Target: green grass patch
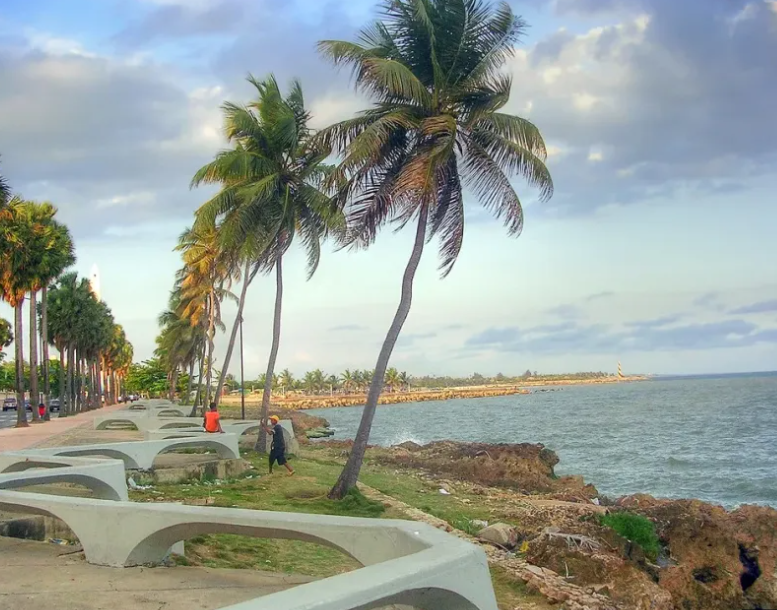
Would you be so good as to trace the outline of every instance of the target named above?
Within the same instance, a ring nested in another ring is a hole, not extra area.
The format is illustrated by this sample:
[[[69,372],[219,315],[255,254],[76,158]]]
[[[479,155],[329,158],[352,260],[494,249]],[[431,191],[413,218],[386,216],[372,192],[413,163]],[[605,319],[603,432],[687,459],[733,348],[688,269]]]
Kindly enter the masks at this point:
[[[628,512],[613,512],[602,516],[600,521],[603,526],[609,527],[626,539],[639,546],[651,561],[655,561],[660,551],[660,543],[653,522],[641,515]]]
[[[283,468],[268,476],[267,457],[247,450],[242,456],[256,467],[240,476],[216,483],[209,477],[180,484],[157,484],[149,491],[130,491],[130,498],[137,501],[159,501],[201,504],[205,497],[211,506],[376,518],[409,518],[401,510],[384,507],[383,503],[370,500],[355,488],[341,501],[328,500],[327,495],[342,470],[344,460],[326,448],[307,447],[293,462],[297,475],[289,477]],[[329,547],[289,540],[271,540],[233,535],[207,535],[186,541],[186,556],[172,558],[179,565],[202,566],[217,568],[247,569],[300,574],[320,578],[357,569],[358,565],[354,560]],[[472,534],[476,533],[473,519],[493,521],[492,508],[484,505],[481,497],[454,490],[452,495],[439,494],[439,483],[422,478],[416,471],[385,466],[366,460],[360,478],[362,483],[446,521],[456,528]],[[500,608],[524,607],[543,610],[550,607],[541,596],[527,593],[524,584],[498,568],[492,570],[492,578]]]
[[[186,543],[186,557],[176,559],[177,565],[200,566],[233,569],[247,569],[297,574],[320,578],[331,576],[357,569],[359,564],[339,551],[320,545],[296,541],[259,539],[250,537],[224,534],[195,537]]]

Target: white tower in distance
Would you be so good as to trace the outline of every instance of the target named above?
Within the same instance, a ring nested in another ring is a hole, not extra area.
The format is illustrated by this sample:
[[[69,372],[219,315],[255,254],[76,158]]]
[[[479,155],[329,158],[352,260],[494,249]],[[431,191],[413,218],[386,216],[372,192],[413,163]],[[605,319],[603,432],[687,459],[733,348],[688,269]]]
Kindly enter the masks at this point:
[[[89,282],[92,293],[93,293],[98,301],[102,300],[101,299],[100,286],[99,271],[96,264],[94,264],[91,269]]]

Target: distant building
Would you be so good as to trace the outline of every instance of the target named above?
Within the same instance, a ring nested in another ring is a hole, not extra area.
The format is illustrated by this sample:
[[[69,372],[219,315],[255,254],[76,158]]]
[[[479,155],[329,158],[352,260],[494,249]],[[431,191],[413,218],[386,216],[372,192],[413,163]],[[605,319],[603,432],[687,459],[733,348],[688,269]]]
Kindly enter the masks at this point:
[[[98,268],[96,264],[94,264],[91,269],[89,282],[92,293],[93,293],[98,301],[101,300],[100,283],[99,272]]]

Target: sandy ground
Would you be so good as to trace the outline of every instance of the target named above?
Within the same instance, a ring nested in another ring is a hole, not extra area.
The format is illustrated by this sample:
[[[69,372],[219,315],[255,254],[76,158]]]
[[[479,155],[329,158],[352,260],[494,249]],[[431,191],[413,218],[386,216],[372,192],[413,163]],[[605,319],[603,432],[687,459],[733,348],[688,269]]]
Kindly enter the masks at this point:
[[[302,576],[252,571],[186,567],[164,568],[134,568],[116,569],[87,565],[77,547],[72,547],[0,537],[0,610],[139,610],[212,610],[290,588],[312,580]]]

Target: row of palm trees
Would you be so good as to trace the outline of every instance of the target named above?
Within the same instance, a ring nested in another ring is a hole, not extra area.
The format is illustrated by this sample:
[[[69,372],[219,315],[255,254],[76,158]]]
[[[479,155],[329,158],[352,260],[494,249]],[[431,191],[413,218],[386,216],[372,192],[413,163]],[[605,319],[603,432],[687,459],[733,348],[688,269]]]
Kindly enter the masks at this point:
[[[276,289],[273,328],[262,399],[262,417],[267,417],[281,332],[284,256],[296,240],[307,251],[308,275],[316,273],[323,241],[330,239],[339,247],[361,248],[371,245],[384,225],[415,226],[414,246],[403,276],[399,305],[373,370],[363,416],[347,464],[329,497],[342,498],[356,483],[391,356],[410,309],[415,275],[427,241],[439,238],[442,276],[449,274],[463,248],[465,191],[503,221],[510,235],[519,235],[523,225],[522,203],[509,180],[518,175],[536,188],[540,201],[552,197],[553,183],[544,162],[547,153],[540,131],[527,120],[500,111],[509,100],[512,82],[502,69],[526,27],[505,2],[495,7],[483,0],[384,0],[381,20],[362,31],[357,41],[321,41],[318,51],[335,65],[351,68],[356,89],[371,99],[371,105],[354,117],[314,133],[299,81],[284,96],[274,78],[250,79],[257,97],[246,105],[227,102],[223,105],[225,133],[231,146],[196,173],[191,185],[216,184],[221,190],[197,210],[192,231],[198,239],[181,239],[185,276],[190,279],[174,312],[201,332],[200,360],[208,377],[212,360],[214,335],[220,321],[218,303],[238,276],[243,280],[238,309],[221,375],[227,373],[250,283],[259,272],[275,274]],[[204,303],[193,310],[189,303],[196,293]],[[267,446],[262,434],[256,448]]]
[[[373,370],[355,370],[347,369],[339,374],[328,374],[320,369],[308,371],[299,379],[294,376],[288,368],[273,376],[272,385],[272,391],[279,391],[284,394],[291,391],[303,391],[309,394],[334,393],[348,394],[366,392],[369,388],[374,374]],[[411,377],[405,372],[399,372],[395,367],[390,367],[386,372],[384,379],[384,389],[389,392],[408,391],[411,385]],[[259,387],[263,388],[267,377],[263,374],[257,380],[245,383],[247,388]]]
[[[0,175],[0,298],[14,308],[15,364],[15,389],[17,396],[17,427],[28,426],[24,398],[28,388],[33,421],[40,421],[37,405],[42,402],[48,406],[53,395],[49,372],[49,345],[58,349],[62,371],[67,360],[67,375],[60,375],[56,394],[60,399],[60,417],[101,405],[101,395],[112,401],[118,396],[120,378],[132,362],[132,350],[121,327],[116,324],[109,308],[94,296],[86,279],[79,280],[76,273],[62,273],[75,262],[73,241],[66,226],[56,220],[57,209],[48,202],[40,203],[27,200],[12,194],[7,182]],[[23,304],[29,299],[29,388],[25,387],[23,336],[24,331]],[[42,380],[37,376],[40,345]],[[4,335],[3,342],[8,345],[12,337]]]

